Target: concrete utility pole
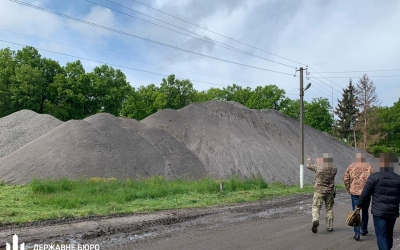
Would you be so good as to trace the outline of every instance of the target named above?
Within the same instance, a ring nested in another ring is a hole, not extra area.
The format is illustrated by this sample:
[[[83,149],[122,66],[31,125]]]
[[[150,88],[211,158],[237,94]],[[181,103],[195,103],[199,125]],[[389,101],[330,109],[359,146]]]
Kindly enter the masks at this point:
[[[300,188],[303,188],[304,168],[304,132],[303,113],[304,110],[303,105],[303,101],[304,91],[308,89],[311,85],[311,83],[310,82],[304,90],[303,87],[303,70],[304,70],[301,66],[299,70],[300,72],[300,133],[301,147],[300,166]]]

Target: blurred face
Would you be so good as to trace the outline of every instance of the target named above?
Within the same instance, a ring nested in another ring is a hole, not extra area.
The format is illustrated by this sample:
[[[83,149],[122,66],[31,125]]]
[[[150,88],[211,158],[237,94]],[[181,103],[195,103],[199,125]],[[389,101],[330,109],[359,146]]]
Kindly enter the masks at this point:
[[[394,157],[392,154],[386,153],[381,153],[379,161],[380,171],[383,172],[394,172]]]
[[[356,162],[366,162],[366,155],[363,153],[357,153],[356,156]]]

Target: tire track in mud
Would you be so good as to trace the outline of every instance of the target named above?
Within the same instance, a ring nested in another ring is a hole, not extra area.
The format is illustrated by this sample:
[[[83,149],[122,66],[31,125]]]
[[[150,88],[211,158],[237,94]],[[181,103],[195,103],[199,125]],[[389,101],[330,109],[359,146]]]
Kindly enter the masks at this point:
[[[245,215],[250,215],[273,209],[283,207],[287,207],[312,198],[312,194],[308,195],[298,195],[271,199],[255,202],[208,208],[171,210],[144,214],[143,213],[126,215],[94,216],[79,218],[72,218],[60,220],[50,220],[31,223],[27,223],[20,225],[4,225],[0,226],[0,248],[10,236],[15,233],[19,235],[21,241],[28,245],[39,244],[64,243],[68,242],[93,243],[94,241],[100,243],[105,243],[113,238],[120,238],[120,242],[142,241],[151,238],[163,237],[162,230],[166,229],[167,235],[174,232],[169,229],[173,227],[177,228],[191,226],[213,223],[202,218],[227,216],[228,220],[233,224],[235,215],[239,218]],[[287,213],[293,213],[293,211],[282,212],[276,213],[271,213],[269,216],[278,218]],[[246,216],[246,220],[252,219],[251,216]]]

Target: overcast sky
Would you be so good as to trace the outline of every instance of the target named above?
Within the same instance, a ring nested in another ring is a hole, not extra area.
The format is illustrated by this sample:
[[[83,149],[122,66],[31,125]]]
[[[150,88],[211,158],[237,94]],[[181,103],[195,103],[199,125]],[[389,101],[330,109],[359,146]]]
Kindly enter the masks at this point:
[[[105,63],[122,70],[133,87],[155,83],[158,87],[162,78],[174,73],[179,78],[191,79],[196,90],[206,90],[212,87],[220,88],[235,83],[243,87],[254,87],[274,84],[286,90],[287,96],[297,100],[299,92],[299,78],[294,78],[295,68],[308,66],[310,80],[304,79],[304,83],[312,82],[312,86],[305,94],[305,100],[320,97],[328,98],[334,107],[351,78],[354,84],[366,72],[376,86],[378,96],[384,106],[391,106],[400,98],[400,28],[400,1],[326,1],[214,0],[137,0],[155,10],[131,0],[35,0],[23,0],[24,2],[112,29],[116,32],[79,22],[6,0],[1,1],[0,16],[0,48],[10,47],[15,51],[23,47],[6,42],[35,46],[42,56],[57,60],[62,65],[80,59],[87,71]],[[361,71],[344,73],[329,73],[327,72]],[[66,54],[71,56],[56,54],[48,51]],[[183,22],[172,15],[191,23]],[[171,15],[163,14],[155,8]]]

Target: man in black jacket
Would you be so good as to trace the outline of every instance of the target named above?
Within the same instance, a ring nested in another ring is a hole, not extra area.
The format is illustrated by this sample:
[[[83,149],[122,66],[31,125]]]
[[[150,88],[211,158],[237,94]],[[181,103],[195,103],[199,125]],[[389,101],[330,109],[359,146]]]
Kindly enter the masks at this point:
[[[365,203],[372,194],[372,201],[371,212],[373,216],[376,237],[379,250],[387,250],[392,248],[393,244],[393,231],[396,220],[399,216],[400,192],[400,176],[394,172],[394,168],[397,163],[398,159],[391,154],[385,154],[380,155],[380,172],[372,173],[367,180],[357,204],[357,209],[361,209],[364,201]]]

